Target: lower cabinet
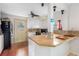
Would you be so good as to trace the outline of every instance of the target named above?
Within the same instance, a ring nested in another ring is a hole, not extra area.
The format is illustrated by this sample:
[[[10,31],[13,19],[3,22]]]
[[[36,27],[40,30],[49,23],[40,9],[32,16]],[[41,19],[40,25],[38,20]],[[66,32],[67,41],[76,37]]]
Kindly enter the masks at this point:
[[[65,42],[62,44],[58,46],[54,47],[42,46],[39,45],[30,39],[28,40],[29,42],[29,56],[64,56],[68,55],[69,47],[69,42]]]
[[[74,40],[70,41],[70,52],[74,54],[79,56],[79,37],[75,38]]]

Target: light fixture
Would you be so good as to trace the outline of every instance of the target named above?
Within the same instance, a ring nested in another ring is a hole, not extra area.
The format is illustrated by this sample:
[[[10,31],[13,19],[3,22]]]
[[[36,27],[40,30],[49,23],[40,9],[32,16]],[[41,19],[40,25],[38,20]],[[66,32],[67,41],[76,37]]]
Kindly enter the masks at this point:
[[[41,3],[42,8],[44,5],[44,3]]]
[[[56,9],[56,6],[53,6],[53,10],[55,13]]]
[[[61,10],[61,14],[64,14],[64,10]]]
[[[36,14],[32,11],[30,11],[30,15],[33,17],[38,17],[40,16]]]

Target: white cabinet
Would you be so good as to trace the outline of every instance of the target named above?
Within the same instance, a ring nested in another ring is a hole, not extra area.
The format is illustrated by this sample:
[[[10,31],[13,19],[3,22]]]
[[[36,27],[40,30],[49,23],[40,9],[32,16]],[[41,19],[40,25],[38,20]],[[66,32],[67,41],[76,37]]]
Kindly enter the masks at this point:
[[[79,37],[77,37],[77,38],[71,41],[70,44],[70,52],[75,54],[79,56]]]
[[[30,39],[28,40],[29,42],[29,56],[66,56],[68,54],[69,50],[69,42],[65,42],[60,45],[56,47],[51,47],[45,46],[41,46],[36,43]]]
[[[29,45],[28,43],[29,47],[28,50],[29,48],[29,56],[35,56],[35,46],[36,48],[35,44],[36,46],[35,42],[34,42],[30,39],[28,39]]]
[[[3,40],[3,35],[0,35],[0,55],[3,49],[3,44],[4,38]]]

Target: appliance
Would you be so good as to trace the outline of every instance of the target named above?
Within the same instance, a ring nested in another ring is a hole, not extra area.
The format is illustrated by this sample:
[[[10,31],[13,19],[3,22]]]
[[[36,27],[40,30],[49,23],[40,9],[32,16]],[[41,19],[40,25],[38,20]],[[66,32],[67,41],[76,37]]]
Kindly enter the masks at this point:
[[[41,35],[41,32],[36,32],[36,35]]]
[[[47,33],[49,31],[46,29],[41,29],[41,33]]]
[[[36,35],[41,35],[41,33],[40,29],[36,31]]]
[[[8,18],[3,18],[1,22],[1,29],[2,29],[2,32],[4,36],[4,50],[7,49],[11,47],[11,33],[10,33],[10,21],[7,21]],[[5,20],[4,19],[5,19]],[[4,21],[3,20],[4,20]]]

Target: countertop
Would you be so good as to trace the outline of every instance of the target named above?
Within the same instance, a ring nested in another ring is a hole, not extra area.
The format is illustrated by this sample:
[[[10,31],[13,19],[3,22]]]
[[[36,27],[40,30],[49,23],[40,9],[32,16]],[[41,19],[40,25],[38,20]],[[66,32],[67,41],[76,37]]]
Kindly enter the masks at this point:
[[[71,41],[72,40],[78,37],[79,37],[79,31],[65,31],[61,33],[61,34],[57,32],[54,32],[52,36],[54,38],[50,39],[48,35],[36,35],[29,37],[30,39],[40,46],[41,46],[54,47],[59,46],[59,45],[64,43],[65,42]],[[56,38],[61,36],[63,36],[63,38],[65,39],[58,38]],[[64,36],[65,35],[71,35],[69,36]],[[74,36],[71,36],[72,35]]]

